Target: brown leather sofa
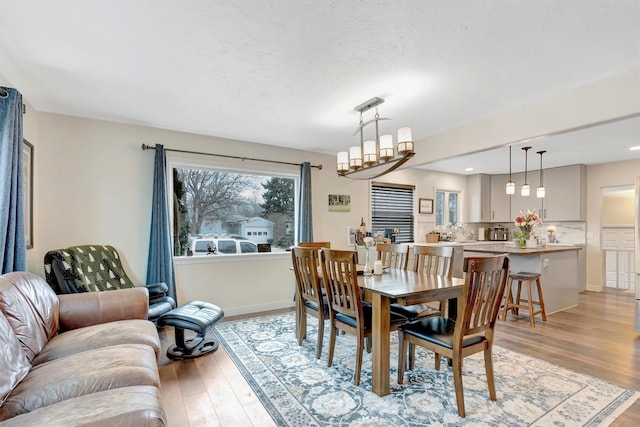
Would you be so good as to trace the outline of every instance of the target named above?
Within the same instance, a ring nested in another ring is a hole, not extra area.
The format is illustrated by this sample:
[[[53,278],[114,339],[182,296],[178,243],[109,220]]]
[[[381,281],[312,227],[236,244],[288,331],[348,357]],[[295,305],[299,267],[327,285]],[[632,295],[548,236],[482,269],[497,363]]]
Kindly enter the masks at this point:
[[[99,426],[166,426],[166,419],[159,394],[160,385],[157,362],[161,344],[155,325],[146,319],[148,308],[148,290],[143,287],[104,292],[56,295],[43,278],[27,272],[15,272],[0,276],[0,426],[80,426],[84,425]]]

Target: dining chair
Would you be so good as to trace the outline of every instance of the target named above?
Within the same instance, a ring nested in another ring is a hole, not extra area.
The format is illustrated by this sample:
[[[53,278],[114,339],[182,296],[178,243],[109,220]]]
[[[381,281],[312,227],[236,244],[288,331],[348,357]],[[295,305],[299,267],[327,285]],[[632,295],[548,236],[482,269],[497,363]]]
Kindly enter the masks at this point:
[[[453,246],[433,246],[415,245],[413,248],[413,260],[410,269],[417,272],[421,272],[425,274],[434,274],[452,278],[453,253]],[[445,302],[441,301],[438,308],[426,303],[407,306],[403,306],[398,304],[392,304],[391,309],[398,314],[405,316],[411,321],[424,317],[441,315],[444,311],[444,306]]]
[[[324,323],[329,317],[329,309],[325,298],[322,291],[322,282],[319,276],[319,258],[318,249],[312,248],[294,247],[291,252],[294,272],[296,277],[297,293],[300,299],[299,303],[303,310],[298,314],[301,316],[311,315],[318,319],[318,328],[316,350],[316,358],[320,359],[322,351],[324,328]],[[298,336],[298,344],[300,347],[307,331],[303,331]],[[301,319],[296,319],[296,324],[301,326]]]
[[[384,268],[393,268],[406,270],[407,269],[409,253],[409,244],[378,243],[376,246],[377,254],[377,259],[381,261]]]
[[[465,417],[462,371],[463,359],[468,356],[483,351],[484,355],[485,368],[490,399],[496,401],[496,394],[492,360],[492,350],[495,326],[509,272],[509,260],[507,256],[499,255],[495,256],[475,258],[466,258],[464,262],[465,282],[462,296],[458,300],[457,319],[453,320],[440,316],[423,319],[403,325],[398,329],[399,343],[398,371],[398,383],[402,384],[407,361],[408,343],[425,347],[435,353],[435,369],[440,370],[440,356],[447,357],[452,361],[455,393],[459,417]],[[408,369],[413,369],[414,365],[409,365]]]
[[[325,241],[327,242],[320,241],[316,241],[318,242],[299,242],[298,245],[299,247],[312,248],[320,249],[323,248],[331,248],[331,242]]]
[[[362,359],[365,342],[365,338],[370,338],[372,333],[372,306],[362,303],[360,290],[357,278],[356,263],[357,253],[354,251],[322,249],[320,253],[323,272],[323,281],[327,296],[331,329],[328,362],[328,367],[332,366],[336,338],[338,330],[357,336],[357,346],[356,361],[354,373],[354,383],[357,387],[360,382]],[[407,322],[407,318],[391,312],[390,321],[390,330],[395,331],[402,324]]]

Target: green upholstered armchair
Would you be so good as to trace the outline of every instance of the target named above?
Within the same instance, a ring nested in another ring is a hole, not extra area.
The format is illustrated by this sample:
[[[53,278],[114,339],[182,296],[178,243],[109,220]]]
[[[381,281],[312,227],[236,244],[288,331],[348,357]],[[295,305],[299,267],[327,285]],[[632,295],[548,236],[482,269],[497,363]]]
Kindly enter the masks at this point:
[[[44,261],[45,279],[57,294],[63,294],[104,291],[127,288],[131,288],[136,286],[127,275],[122,265],[121,259],[116,249],[108,245],[82,245],[49,251],[45,254]],[[149,292],[149,307],[148,320],[155,321],[161,315],[175,308],[175,301],[167,295],[168,289],[167,285],[163,283],[145,285]]]

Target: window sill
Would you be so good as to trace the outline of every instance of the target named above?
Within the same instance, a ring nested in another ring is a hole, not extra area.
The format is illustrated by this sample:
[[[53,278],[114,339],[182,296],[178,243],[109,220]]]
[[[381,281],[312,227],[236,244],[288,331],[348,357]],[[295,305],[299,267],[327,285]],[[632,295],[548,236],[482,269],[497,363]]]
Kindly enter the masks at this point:
[[[179,265],[199,264],[208,263],[220,263],[243,262],[276,260],[291,259],[291,252],[287,251],[282,252],[273,252],[269,253],[265,252],[261,253],[239,254],[227,255],[210,255],[188,256],[179,256],[173,258],[174,264]]]

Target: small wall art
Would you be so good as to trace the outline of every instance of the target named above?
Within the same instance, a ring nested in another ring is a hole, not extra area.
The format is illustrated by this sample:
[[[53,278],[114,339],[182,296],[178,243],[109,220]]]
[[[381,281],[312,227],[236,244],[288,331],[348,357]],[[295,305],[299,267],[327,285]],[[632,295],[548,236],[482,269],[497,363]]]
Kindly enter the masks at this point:
[[[419,200],[419,213],[424,214],[433,214],[433,199],[421,198]]]
[[[350,212],[350,195],[340,195],[328,194],[328,210],[331,212]]]

